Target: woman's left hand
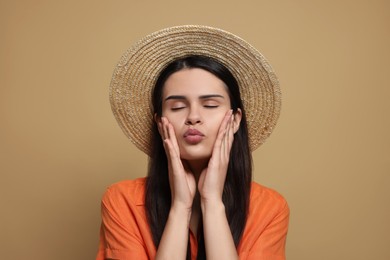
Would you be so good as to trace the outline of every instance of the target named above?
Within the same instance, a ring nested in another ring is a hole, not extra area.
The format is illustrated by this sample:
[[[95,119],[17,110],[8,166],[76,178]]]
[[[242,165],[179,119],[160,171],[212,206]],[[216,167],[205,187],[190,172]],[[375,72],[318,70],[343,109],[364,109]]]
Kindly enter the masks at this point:
[[[222,202],[222,195],[228,167],[231,149],[234,137],[234,117],[231,109],[226,114],[223,120],[219,129],[217,137],[214,145],[211,157],[208,164],[207,168],[203,170],[199,178],[198,187],[202,203],[205,202]]]

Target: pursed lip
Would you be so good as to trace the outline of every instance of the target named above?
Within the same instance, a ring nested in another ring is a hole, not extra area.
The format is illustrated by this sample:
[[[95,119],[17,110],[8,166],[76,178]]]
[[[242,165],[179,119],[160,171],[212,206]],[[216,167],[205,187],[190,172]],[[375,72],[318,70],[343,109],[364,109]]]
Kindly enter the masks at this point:
[[[194,129],[189,129],[184,133],[183,137],[186,142],[191,145],[195,145],[199,143],[203,140],[204,136],[204,134],[198,130]]]
[[[198,130],[196,129],[189,129],[184,133],[184,137],[193,136],[204,136],[204,134]]]

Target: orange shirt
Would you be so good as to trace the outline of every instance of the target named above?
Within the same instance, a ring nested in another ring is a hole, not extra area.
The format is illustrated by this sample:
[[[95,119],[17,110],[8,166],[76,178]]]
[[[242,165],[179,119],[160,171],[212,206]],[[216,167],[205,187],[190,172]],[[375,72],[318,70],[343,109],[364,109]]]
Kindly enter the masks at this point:
[[[154,259],[156,251],[149,228],[144,208],[145,177],[134,180],[120,182],[109,187],[103,197],[102,202],[102,221],[100,237],[99,249],[96,260],[102,260],[106,258],[119,259],[134,259],[141,260]],[[241,260],[285,260],[285,245],[288,226],[289,214],[289,208],[284,198],[276,192],[270,189],[256,183],[252,183],[250,198],[250,203],[248,217],[242,238],[238,247],[237,252]],[[192,259],[196,259],[197,249],[197,242],[195,237],[191,234],[190,239],[192,253]]]

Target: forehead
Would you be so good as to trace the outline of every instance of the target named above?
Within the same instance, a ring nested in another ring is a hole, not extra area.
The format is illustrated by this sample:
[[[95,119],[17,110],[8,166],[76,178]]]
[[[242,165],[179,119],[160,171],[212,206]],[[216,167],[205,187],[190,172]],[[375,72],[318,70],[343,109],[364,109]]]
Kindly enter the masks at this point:
[[[211,73],[205,70],[197,68],[193,68],[189,69],[184,69],[174,73],[170,76],[169,76],[164,85],[163,92],[163,96],[176,95],[183,95],[187,96],[196,95],[219,94],[219,95],[228,96],[227,88],[223,81]]]

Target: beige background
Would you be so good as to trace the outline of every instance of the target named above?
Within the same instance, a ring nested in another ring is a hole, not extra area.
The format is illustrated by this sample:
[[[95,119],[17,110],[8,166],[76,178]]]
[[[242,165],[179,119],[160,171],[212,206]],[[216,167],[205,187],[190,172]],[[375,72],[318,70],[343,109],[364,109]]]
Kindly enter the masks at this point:
[[[117,181],[145,175],[146,157],[135,149],[121,132],[112,115],[108,101],[108,87],[113,69],[120,56],[134,41],[147,34],[168,26],[183,24],[204,24],[222,28],[241,36],[259,49],[269,59],[280,79],[283,92],[283,108],[279,123],[274,133],[264,146],[254,153],[255,180],[280,191],[289,202],[291,209],[290,231],[288,236],[287,255],[290,260],[368,259],[389,260],[390,208],[390,101],[390,3],[384,0],[362,1],[157,1],[47,1],[2,1],[0,5],[1,40],[0,45],[0,171],[1,175],[0,202],[0,259],[93,259],[97,248],[100,217],[100,198],[107,186]]]

